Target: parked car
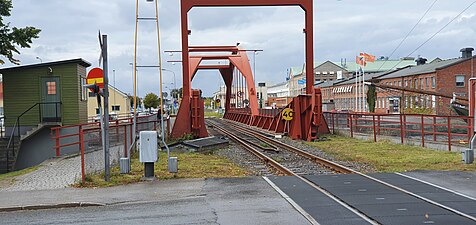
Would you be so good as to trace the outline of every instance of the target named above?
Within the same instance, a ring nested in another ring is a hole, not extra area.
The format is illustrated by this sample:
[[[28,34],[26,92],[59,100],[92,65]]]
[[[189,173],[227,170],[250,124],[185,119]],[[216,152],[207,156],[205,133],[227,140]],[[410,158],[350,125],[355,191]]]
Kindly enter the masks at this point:
[[[114,121],[118,119],[118,117],[116,113],[115,112],[111,112],[109,115],[109,121]],[[94,122],[99,122],[101,117],[98,113],[94,118],[93,117]]]

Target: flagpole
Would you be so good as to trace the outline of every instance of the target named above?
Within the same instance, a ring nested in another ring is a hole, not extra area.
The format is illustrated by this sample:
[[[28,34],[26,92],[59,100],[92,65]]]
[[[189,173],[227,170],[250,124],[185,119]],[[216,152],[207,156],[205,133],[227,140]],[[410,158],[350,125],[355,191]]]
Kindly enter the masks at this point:
[[[365,83],[364,85],[365,81],[365,56],[363,59],[362,76],[362,112],[365,112],[366,108],[365,99]]]
[[[355,82],[355,111],[358,112],[358,79],[359,69],[356,69]]]

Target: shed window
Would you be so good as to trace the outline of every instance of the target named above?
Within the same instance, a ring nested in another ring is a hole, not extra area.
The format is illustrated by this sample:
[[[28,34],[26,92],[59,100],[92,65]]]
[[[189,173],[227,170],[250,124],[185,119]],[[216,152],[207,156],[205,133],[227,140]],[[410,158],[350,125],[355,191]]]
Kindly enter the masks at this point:
[[[82,77],[80,77],[80,86],[81,94],[80,92],[81,96],[81,100],[83,101],[87,101],[88,94],[86,93],[88,92],[86,88],[85,89],[86,82],[86,78]]]
[[[50,82],[46,82],[47,88],[47,94],[50,95],[56,95],[56,82],[54,81]]]
[[[465,76],[463,75],[457,75],[455,76],[456,82],[456,87],[464,87],[465,85]]]

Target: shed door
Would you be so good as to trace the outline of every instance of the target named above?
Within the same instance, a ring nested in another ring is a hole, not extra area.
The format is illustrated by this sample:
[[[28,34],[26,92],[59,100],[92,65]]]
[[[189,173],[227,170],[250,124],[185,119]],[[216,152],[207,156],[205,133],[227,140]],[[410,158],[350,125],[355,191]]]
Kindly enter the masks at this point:
[[[61,91],[60,85],[60,81],[59,77],[48,77],[46,78],[41,78],[41,107],[40,105],[41,111],[41,116],[42,122],[61,122],[61,118],[60,89]]]

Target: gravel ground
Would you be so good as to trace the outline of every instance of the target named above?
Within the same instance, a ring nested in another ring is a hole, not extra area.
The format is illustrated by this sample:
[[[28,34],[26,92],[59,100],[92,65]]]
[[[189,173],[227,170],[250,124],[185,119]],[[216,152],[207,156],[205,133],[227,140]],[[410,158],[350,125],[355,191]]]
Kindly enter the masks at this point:
[[[261,152],[288,168],[292,171],[296,173],[301,175],[308,174],[316,175],[317,174],[333,174],[334,172],[327,169],[305,158],[294,153],[279,149],[279,152],[271,152],[263,151]],[[245,150],[239,145],[232,142],[231,148],[225,150],[219,151],[218,154],[222,155],[228,158],[239,165],[251,171],[258,175],[263,175],[261,171],[256,171],[255,167],[261,168],[264,164],[255,157]],[[213,129],[209,128],[209,134],[217,136],[223,136]],[[312,148],[311,146],[304,145],[299,147],[300,148],[307,151],[309,151],[303,147]],[[323,154],[320,150],[313,150],[320,153],[319,156]],[[247,157],[242,157],[244,151]],[[239,136],[243,136],[246,134],[240,133]],[[288,143],[294,141],[287,139]],[[224,124],[223,127],[227,127]],[[299,143],[293,143],[294,145]],[[273,170],[272,168],[267,170]],[[228,130],[232,130],[231,128]]]
[[[262,152],[290,169],[294,172],[300,174],[332,174],[334,172],[322,167],[294,153],[291,153],[285,150],[282,150],[278,153]],[[288,137],[281,137],[280,141],[312,154],[326,159],[364,173],[371,173],[376,171],[372,166],[360,163],[345,161],[341,161],[337,160],[332,156],[312,146],[305,144],[305,142],[293,140]],[[249,165],[256,165],[256,163],[263,165],[263,163],[257,159],[247,151],[242,149],[240,145],[231,142],[233,146],[226,150],[219,151],[220,154],[228,158],[239,165],[251,171],[256,171]],[[223,135],[212,129],[208,128],[211,135],[221,136]],[[246,158],[242,157],[243,151],[248,157]],[[214,121],[220,122],[218,119]],[[241,137],[244,134],[240,134]]]

